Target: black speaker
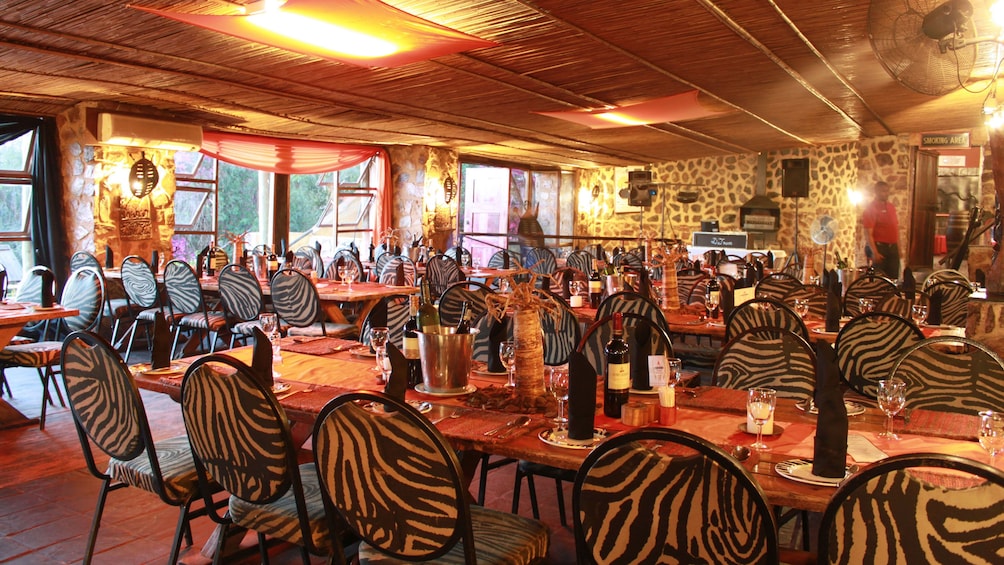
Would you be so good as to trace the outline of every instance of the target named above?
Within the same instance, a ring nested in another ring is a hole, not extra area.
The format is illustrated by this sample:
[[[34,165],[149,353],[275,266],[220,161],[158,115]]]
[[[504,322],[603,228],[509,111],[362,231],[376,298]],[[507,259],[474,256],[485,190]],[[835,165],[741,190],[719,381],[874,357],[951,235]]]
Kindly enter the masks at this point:
[[[808,197],[809,179],[809,158],[803,158],[801,159],[786,159],[782,160],[782,196],[803,198]]]

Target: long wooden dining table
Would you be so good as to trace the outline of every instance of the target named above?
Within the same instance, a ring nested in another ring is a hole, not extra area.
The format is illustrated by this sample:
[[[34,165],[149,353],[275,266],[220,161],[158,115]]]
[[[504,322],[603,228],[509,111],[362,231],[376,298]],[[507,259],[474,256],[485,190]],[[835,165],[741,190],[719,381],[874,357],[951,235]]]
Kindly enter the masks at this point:
[[[58,304],[51,308],[40,308],[37,304],[12,302],[6,302],[0,305],[0,347],[6,347],[22,328],[29,323],[78,315],[80,310],[73,308],[66,308]],[[0,397],[0,429],[35,424],[39,423],[37,418],[28,418],[18,410]]]
[[[289,418],[297,441],[307,441],[320,408],[340,393],[355,390],[381,390],[373,358],[356,342],[331,338],[283,338],[282,362],[274,366],[278,379],[291,387],[277,395]],[[541,440],[540,433],[553,427],[549,417],[534,413],[530,424],[505,439],[484,436],[485,432],[513,420],[515,413],[483,409],[466,405],[470,395],[436,396],[409,390],[406,398],[415,405],[428,402],[428,416],[456,447],[465,451],[465,471],[473,475],[473,464],[485,453],[522,459],[566,469],[578,469],[588,450],[554,446]],[[897,418],[896,425],[902,439],[894,442],[878,438],[887,418],[875,406],[862,406],[863,413],[849,417],[851,452],[848,463],[863,467],[879,456],[918,452],[941,452],[982,460],[987,457],[976,441],[977,417],[919,410],[909,411],[909,419]],[[755,453],[743,464],[750,470],[772,504],[811,511],[822,511],[835,487],[794,482],[778,473],[776,463],[813,458],[816,417],[798,408],[794,399],[779,399],[774,419],[778,432],[764,438],[771,451]],[[704,386],[678,394],[678,412],[674,428],[690,432],[726,448],[753,443],[754,436],[744,431],[746,391]],[[138,386],[179,398],[183,371],[174,375],[158,376],[135,373]],[[606,417],[599,410],[594,421],[599,434],[606,437],[632,429],[618,420]],[[504,377],[472,372],[469,383],[482,391],[504,386]],[[225,353],[249,363],[252,350],[243,347]],[[656,397],[632,394],[631,402],[656,403]]]

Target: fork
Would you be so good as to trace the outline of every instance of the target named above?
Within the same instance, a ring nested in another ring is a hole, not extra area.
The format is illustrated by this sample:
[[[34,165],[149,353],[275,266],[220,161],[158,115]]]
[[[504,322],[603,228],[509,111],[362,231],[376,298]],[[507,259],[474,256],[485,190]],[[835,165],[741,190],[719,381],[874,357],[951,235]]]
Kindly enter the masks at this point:
[[[443,421],[449,419],[455,419],[460,417],[463,412],[459,409],[455,409],[451,414],[443,416],[432,421],[433,424],[438,424]]]

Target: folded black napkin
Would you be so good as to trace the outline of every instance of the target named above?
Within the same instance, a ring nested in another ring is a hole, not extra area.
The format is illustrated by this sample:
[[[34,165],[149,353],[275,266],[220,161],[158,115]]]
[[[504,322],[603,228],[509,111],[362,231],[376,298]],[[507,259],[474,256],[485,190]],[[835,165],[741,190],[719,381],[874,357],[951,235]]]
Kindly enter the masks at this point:
[[[295,264],[295,255],[292,250],[287,250],[284,255],[284,267],[288,268],[292,268]]]
[[[840,375],[834,348],[825,342],[816,342],[815,346],[817,361],[816,376],[815,405],[818,411],[815,439],[814,438],[813,474],[823,477],[839,478],[844,476],[847,452],[848,419],[840,387]]]
[[[386,349],[391,365],[391,374],[385,386],[384,393],[389,396],[404,401],[409,382],[408,373],[408,363],[407,359],[397,346],[388,342]],[[386,412],[394,409],[389,405],[384,404]]]
[[[488,372],[497,373],[505,372],[505,368],[499,357],[499,351],[501,343],[507,339],[508,332],[506,316],[501,321],[492,317],[489,323],[488,335],[489,345],[489,349],[487,367]]]
[[[632,388],[638,390],[650,390],[648,363],[648,357],[651,351],[651,335],[652,331],[648,323],[639,319],[633,330],[628,335],[628,341],[631,369]]]
[[[648,270],[643,268],[639,272],[639,284],[638,293],[645,297],[649,298],[653,296],[651,281],[649,275]]]
[[[827,286],[825,320],[825,330],[828,332],[838,332],[840,329],[841,305],[840,307],[841,285],[834,270],[827,277],[828,282]]]
[[[693,267],[692,267],[695,272],[700,272],[702,268],[701,265],[701,261],[696,259],[693,263]]]
[[[508,251],[504,250],[503,250],[502,255],[502,269],[509,269],[510,267],[510,257]]]
[[[322,249],[322,245],[319,241],[315,241],[314,244],[314,248],[317,253],[320,254]]]
[[[463,266],[463,258],[462,249],[459,245],[455,250],[455,261],[458,266]]]
[[[54,303],[53,288],[54,279],[53,274],[50,270],[43,270],[40,274],[41,283],[40,298],[39,302],[41,307],[48,308],[52,307]]]
[[[154,249],[151,254],[151,259],[150,266],[152,270],[155,274],[159,271],[159,254],[158,250]]]
[[[928,308],[928,314],[926,320],[927,325],[938,325],[942,324],[942,297],[941,290],[936,288],[931,293]]]
[[[153,341],[151,355],[151,367],[154,369],[166,368],[170,366],[172,357],[173,342],[172,333],[163,312],[157,311],[154,318]]]
[[[375,246],[372,242],[369,245],[369,261],[372,262],[376,259],[374,257],[375,251]]]
[[[273,358],[272,345],[268,335],[267,335],[258,327],[254,327],[252,331],[254,341],[252,354],[251,373],[263,387],[271,388],[273,384]]]
[[[280,241],[279,251],[278,255],[281,256],[285,256],[287,252],[286,241],[284,238],[281,238]]]
[[[979,287],[986,287],[986,272],[982,269],[976,269],[975,272],[974,282],[978,283]]]
[[[597,383],[597,376],[595,370],[583,354],[574,350],[568,357],[569,374],[568,419],[568,438],[572,440],[589,441],[593,439],[595,422]]]
[[[767,268],[772,269],[774,268],[774,256],[772,252],[768,251],[766,255],[766,262],[767,260],[766,266]]]
[[[196,261],[196,271],[197,277],[201,278],[203,276],[203,272],[205,261],[209,251],[209,247],[207,246],[201,250],[197,256]]]
[[[747,262],[747,266],[745,270],[745,282],[747,288],[754,288],[756,284],[756,279],[757,275],[755,267],[751,264]]]
[[[764,270],[764,265],[758,259],[755,264],[756,278],[757,281],[763,280],[765,275]]]
[[[105,247],[105,262],[104,269],[111,269],[115,267],[114,253],[110,246],[106,244]]]
[[[903,279],[901,285],[901,292],[904,298],[912,304],[916,297],[916,281],[910,268],[906,267],[903,272]]]
[[[735,301],[734,290],[730,287],[726,285],[721,288],[720,293],[720,307],[723,319],[727,320],[735,306]]]
[[[395,277],[394,284],[397,286],[404,286],[406,283],[404,263],[400,261],[396,266],[395,273]]]
[[[6,270],[0,270],[0,300],[6,300],[7,284],[7,274]]]

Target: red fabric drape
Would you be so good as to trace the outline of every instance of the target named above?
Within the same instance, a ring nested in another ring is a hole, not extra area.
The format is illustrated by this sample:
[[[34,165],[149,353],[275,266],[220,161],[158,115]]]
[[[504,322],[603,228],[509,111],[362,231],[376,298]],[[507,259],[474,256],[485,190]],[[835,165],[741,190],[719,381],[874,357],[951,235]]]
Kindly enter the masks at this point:
[[[380,147],[285,139],[211,131],[204,131],[201,152],[225,162],[251,169],[283,174],[316,174],[349,168],[377,155],[382,156],[383,172],[379,188],[377,224],[374,228],[374,240],[391,227],[392,208],[391,171],[388,153]]]

